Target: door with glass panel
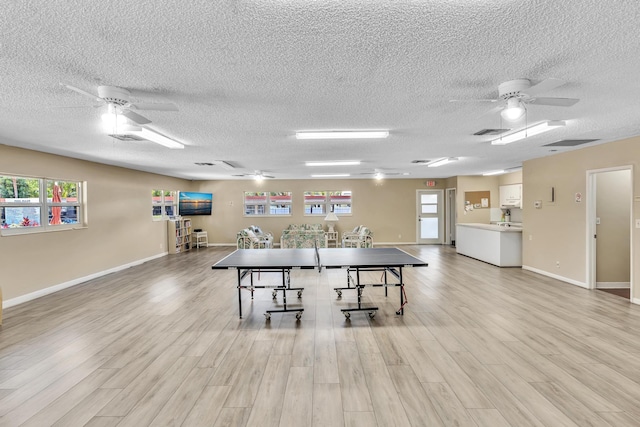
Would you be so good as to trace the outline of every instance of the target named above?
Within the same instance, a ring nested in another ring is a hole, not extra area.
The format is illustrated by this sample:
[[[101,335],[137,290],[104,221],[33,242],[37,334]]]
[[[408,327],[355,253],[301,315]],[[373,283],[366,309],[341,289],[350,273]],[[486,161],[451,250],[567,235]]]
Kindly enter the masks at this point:
[[[444,232],[444,221],[443,194],[442,190],[419,190],[417,193],[417,244],[443,244]]]

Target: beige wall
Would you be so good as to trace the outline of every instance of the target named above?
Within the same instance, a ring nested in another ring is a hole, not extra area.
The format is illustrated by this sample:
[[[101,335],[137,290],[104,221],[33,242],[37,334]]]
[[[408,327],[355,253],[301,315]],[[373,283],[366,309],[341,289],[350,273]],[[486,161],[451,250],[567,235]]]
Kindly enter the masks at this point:
[[[582,284],[586,282],[587,257],[586,253],[587,171],[631,165],[634,169],[633,188],[638,190],[640,177],[635,173],[640,157],[640,136],[624,140],[591,147],[524,162],[523,175],[524,203],[523,214],[524,229],[523,236],[523,265]],[[634,274],[633,281],[638,284],[638,274],[640,263],[636,255],[632,262]],[[548,187],[556,187],[556,200],[552,203],[547,202]],[[638,255],[639,240],[635,231],[631,237],[634,253]],[[638,217],[637,208],[638,200],[633,203],[632,219]],[[541,209],[534,209],[534,200],[543,200]],[[633,298],[640,298],[640,290],[635,285]],[[575,202],[576,192],[583,196],[581,202]]]
[[[626,170],[601,173],[596,176],[596,215],[600,220],[600,224],[596,226],[597,236],[596,242],[597,246],[596,282],[613,282],[627,284],[630,280],[630,225],[631,171]]]
[[[351,230],[356,226],[362,224],[370,228],[374,234],[374,243],[416,243],[416,191],[422,189],[445,189],[448,180],[436,180],[437,187],[425,187],[425,179],[387,179],[380,181],[369,179],[361,180],[266,180],[259,182],[251,180],[235,181],[203,181],[199,183],[198,191],[213,192],[213,215],[209,217],[193,217],[194,227],[203,229],[208,232],[210,244],[235,244],[236,232],[250,225],[257,225],[273,233],[278,241],[283,229],[293,223],[324,223],[324,216],[316,217],[302,215],[304,211],[303,195],[304,191],[322,191],[349,190],[353,192],[352,208],[354,213],[350,216],[340,216],[336,228],[340,233]],[[243,195],[245,191],[293,191],[292,216],[282,217],[243,217]]]
[[[498,176],[459,176],[457,180],[457,188],[456,192],[457,204],[457,223],[489,223],[491,219],[491,210],[487,208],[477,209],[465,211],[465,192],[484,191],[490,191],[490,208],[499,208],[499,180]]]
[[[87,182],[88,212],[88,227],[84,229],[5,236],[0,237],[0,251],[2,262],[2,278],[0,284],[3,291],[3,298],[7,300],[39,291],[77,279],[159,255],[167,251],[166,221],[153,222],[151,214],[151,189],[189,190],[192,183],[188,181],[89,162],[0,145],[0,174],[54,178]]]

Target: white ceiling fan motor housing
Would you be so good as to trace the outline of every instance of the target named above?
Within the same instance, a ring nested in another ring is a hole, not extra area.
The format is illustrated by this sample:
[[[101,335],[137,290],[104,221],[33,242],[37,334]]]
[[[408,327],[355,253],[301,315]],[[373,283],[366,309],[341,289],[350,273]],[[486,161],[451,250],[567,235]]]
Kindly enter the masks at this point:
[[[502,99],[507,99],[515,97],[523,97],[524,93],[520,93],[531,87],[531,82],[527,79],[517,79],[501,83],[498,88],[499,90],[499,97]]]
[[[123,106],[129,103],[130,96],[130,92],[127,90],[122,88],[110,86],[98,86],[98,94],[100,98],[109,103],[115,104],[119,106]]]

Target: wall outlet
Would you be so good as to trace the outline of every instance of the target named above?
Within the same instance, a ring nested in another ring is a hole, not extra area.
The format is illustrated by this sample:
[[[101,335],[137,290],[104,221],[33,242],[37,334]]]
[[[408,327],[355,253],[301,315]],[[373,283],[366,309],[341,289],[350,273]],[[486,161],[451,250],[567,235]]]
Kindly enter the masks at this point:
[[[558,261],[556,261],[556,267],[559,268],[560,266],[560,262]]]
[[[640,228],[640,219],[636,219],[635,222],[635,226],[636,228]]]
[[[398,234],[398,239],[401,239],[402,237],[402,235],[400,234]]]
[[[529,241],[532,241],[533,240],[533,236],[530,234],[529,235]]]

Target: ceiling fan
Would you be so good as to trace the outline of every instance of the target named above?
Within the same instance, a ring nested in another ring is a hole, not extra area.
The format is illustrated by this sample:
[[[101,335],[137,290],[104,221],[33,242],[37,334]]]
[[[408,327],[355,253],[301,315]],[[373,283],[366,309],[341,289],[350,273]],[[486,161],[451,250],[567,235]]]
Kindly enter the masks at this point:
[[[92,98],[100,103],[96,107],[107,105],[110,114],[122,115],[138,125],[143,125],[151,123],[151,120],[131,110],[140,110],[171,111],[178,111],[177,105],[170,103],[134,103],[130,102],[130,91],[124,88],[112,86],[98,86],[97,90],[98,94],[93,94],[76,87],[62,83],[59,84],[65,87],[86,96]]]
[[[450,102],[503,102],[503,104],[491,110],[490,112],[502,110],[501,114],[504,120],[514,121],[522,117],[525,113],[525,104],[532,104],[567,107],[574,105],[580,99],[573,98],[541,97],[536,95],[549,91],[566,83],[563,79],[550,78],[533,85],[529,79],[517,79],[501,83],[498,87],[498,99],[450,100]]]
[[[274,179],[275,177],[273,176],[264,174],[264,172],[259,170],[257,170],[253,172],[255,173],[239,174],[233,175],[231,176],[238,177],[251,177],[256,180],[270,179]]]

